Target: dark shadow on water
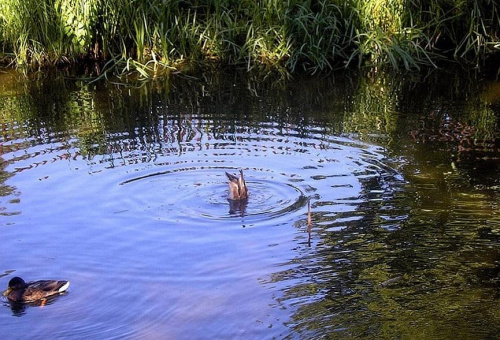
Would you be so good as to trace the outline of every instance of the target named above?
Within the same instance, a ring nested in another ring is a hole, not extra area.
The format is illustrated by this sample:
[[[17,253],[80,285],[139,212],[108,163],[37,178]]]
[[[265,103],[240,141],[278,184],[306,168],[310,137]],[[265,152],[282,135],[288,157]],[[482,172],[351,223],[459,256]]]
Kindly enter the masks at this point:
[[[248,203],[248,199],[238,200],[227,199],[229,203],[229,214],[232,215],[237,215],[243,217],[246,215],[246,210]]]
[[[4,305],[11,308],[14,317],[15,316],[20,317],[24,315],[28,312],[28,308],[35,307],[43,308],[53,304],[63,296],[68,294],[68,292],[63,292],[63,293],[56,295],[43,299],[37,301],[31,302],[26,303],[18,302],[5,301]]]

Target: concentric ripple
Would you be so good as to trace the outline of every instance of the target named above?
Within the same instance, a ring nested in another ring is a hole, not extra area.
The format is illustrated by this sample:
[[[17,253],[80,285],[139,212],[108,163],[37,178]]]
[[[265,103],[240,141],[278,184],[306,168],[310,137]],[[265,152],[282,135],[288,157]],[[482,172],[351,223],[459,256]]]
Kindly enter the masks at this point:
[[[246,337],[263,338],[283,337],[298,306],[319,300],[330,287],[336,287],[339,273],[356,272],[354,250],[367,242],[376,245],[367,226],[376,222],[376,229],[396,229],[404,217],[390,206],[395,173],[386,164],[382,148],[332,134],[323,126],[298,126],[292,123],[268,121],[235,121],[233,115],[182,115],[174,108],[159,107],[143,114],[153,119],[128,129],[115,128],[96,133],[86,128],[78,133],[49,134],[43,138],[13,136],[6,140],[2,157],[14,175],[9,182],[13,193],[5,196],[16,215],[9,212],[5,223],[17,226],[4,228],[2,249],[14,259],[19,275],[35,277],[40,272],[39,263],[32,258],[48,259],[44,272],[49,277],[68,276],[77,288],[42,312],[55,313],[49,324],[33,328],[28,337],[54,325],[64,331],[58,337],[74,334],[79,339],[98,334],[113,338],[181,338],[187,334],[195,338],[236,338],[245,330]],[[250,193],[248,201],[235,203],[228,200],[228,180],[224,172],[236,173],[243,169]],[[307,201],[312,207],[312,228],[308,228]],[[7,329],[15,332],[23,327],[14,321]],[[344,279],[348,287],[352,277],[349,273]],[[97,308],[87,301],[102,301]],[[162,115],[150,115],[158,109]]]
[[[262,130],[257,135],[249,131],[231,141],[213,136],[188,133],[184,134],[198,137],[193,140],[167,140],[148,149],[154,154],[154,163],[144,167],[135,168],[119,183],[123,197],[129,197],[129,205],[124,207],[123,212],[130,211],[174,224],[193,227],[231,223],[244,226],[292,224],[304,217],[306,202],[312,198],[326,215],[334,218],[339,213],[356,208],[360,202],[359,197],[366,196],[363,192],[367,189],[363,183],[372,178],[382,178],[387,171],[383,164],[383,157],[379,148],[339,137],[327,137],[317,134],[299,137],[292,133],[287,136],[272,136],[273,129]],[[243,170],[251,194],[247,201],[235,202],[228,199],[228,181],[225,175],[226,171],[237,174],[239,169]]]
[[[271,170],[244,169],[245,178],[250,191],[250,199],[243,201],[228,200],[228,180],[224,172],[237,173],[237,169],[226,167],[203,167],[178,168],[161,172],[148,173],[142,176],[129,179],[120,184],[134,192],[136,197],[140,196],[140,206],[153,211],[161,219],[176,222],[190,220],[199,222],[203,220],[212,221],[230,221],[236,218],[243,218],[245,223],[252,224],[277,218],[298,210],[305,206],[307,199],[300,187],[296,186],[283,174],[276,173]],[[144,188],[155,188],[144,192]],[[143,194],[139,194],[142,190]]]

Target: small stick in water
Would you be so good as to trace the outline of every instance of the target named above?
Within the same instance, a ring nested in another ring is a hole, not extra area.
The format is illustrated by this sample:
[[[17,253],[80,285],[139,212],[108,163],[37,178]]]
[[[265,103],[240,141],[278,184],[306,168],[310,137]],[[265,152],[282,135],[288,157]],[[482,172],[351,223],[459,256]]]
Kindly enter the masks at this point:
[[[311,242],[312,224],[312,219],[311,214],[310,201],[308,201],[308,208],[307,223],[308,241],[308,246],[311,246]]]

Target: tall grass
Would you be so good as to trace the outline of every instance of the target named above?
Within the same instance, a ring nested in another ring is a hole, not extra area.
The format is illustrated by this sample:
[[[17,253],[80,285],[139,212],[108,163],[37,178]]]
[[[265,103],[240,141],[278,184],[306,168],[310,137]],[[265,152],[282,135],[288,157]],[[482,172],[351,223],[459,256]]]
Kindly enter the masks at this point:
[[[410,2],[411,7],[410,12],[415,14],[415,23],[424,29],[425,34],[429,37],[430,47],[446,54],[452,55],[455,59],[469,62],[478,66],[483,58],[490,54],[500,52],[500,7],[497,0],[480,0],[466,1],[462,0],[444,1],[436,1],[414,0]]]
[[[467,62],[479,67],[485,57],[500,52],[500,19],[497,0],[239,0],[3,0],[0,4],[0,45],[5,53],[12,53],[18,65],[44,66],[48,64],[94,62],[94,72],[137,73],[143,77],[159,76],[164,70],[179,69],[185,65],[202,64],[240,65],[249,69],[261,68],[293,73],[297,71],[319,72],[340,67],[356,67],[389,65],[394,68],[413,69],[428,65],[435,66],[439,60],[446,58]]]

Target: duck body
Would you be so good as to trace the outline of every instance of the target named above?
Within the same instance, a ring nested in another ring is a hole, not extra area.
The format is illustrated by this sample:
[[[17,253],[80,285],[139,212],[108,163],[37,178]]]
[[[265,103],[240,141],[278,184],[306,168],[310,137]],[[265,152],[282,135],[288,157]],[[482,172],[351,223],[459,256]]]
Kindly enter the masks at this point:
[[[229,193],[228,198],[231,200],[243,200],[247,199],[249,194],[243,174],[243,172],[240,168],[240,178],[234,175],[226,172],[226,176],[228,177],[229,181]]]
[[[70,281],[58,280],[44,280],[34,281],[26,283],[21,277],[14,277],[9,282],[8,289],[3,294],[9,300],[12,302],[32,302],[46,298],[63,292],[67,290],[70,284]]]

